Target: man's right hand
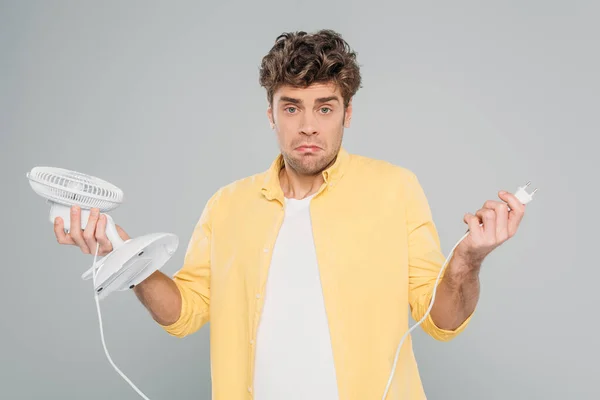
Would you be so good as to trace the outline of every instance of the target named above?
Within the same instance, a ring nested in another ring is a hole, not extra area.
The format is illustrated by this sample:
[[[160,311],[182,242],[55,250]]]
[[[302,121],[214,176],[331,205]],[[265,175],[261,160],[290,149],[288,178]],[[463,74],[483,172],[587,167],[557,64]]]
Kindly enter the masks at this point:
[[[90,215],[85,229],[81,230],[80,208],[76,206],[72,206],[70,212],[70,232],[66,233],[64,229],[64,221],[58,216],[54,222],[54,231],[59,244],[78,246],[84,254],[95,254],[97,244],[99,244],[98,256],[102,257],[110,253],[114,249],[106,234],[106,226],[107,220],[105,215],[101,215],[98,208],[91,208]],[[117,232],[121,238],[125,241],[129,239],[128,234],[118,225],[116,225]]]

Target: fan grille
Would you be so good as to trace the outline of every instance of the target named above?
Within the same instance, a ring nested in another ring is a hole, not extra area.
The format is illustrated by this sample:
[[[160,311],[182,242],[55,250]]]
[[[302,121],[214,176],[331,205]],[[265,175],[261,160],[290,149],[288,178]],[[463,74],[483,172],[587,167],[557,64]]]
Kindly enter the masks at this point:
[[[60,168],[42,167],[34,167],[27,175],[34,191],[47,199],[67,206],[78,205],[83,208],[98,208],[103,212],[111,210],[115,208],[123,202],[123,193],[121,189],[99,178],[85,174]]]

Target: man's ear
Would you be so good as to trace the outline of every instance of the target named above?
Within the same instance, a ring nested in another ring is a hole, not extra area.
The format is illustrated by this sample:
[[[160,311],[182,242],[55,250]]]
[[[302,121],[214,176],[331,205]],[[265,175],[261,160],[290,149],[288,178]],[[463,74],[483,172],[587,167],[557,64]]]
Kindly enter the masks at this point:
[[[273,128],[274,130],[274,120],[273,116],[272,107],[270,104],[267,109],[267,116],[272,130]]]
[[[352,114],[352,99],[350,99],[350,100],[347,107],[346,108],[344,118],[344,127],[349,129],[351,120]]]

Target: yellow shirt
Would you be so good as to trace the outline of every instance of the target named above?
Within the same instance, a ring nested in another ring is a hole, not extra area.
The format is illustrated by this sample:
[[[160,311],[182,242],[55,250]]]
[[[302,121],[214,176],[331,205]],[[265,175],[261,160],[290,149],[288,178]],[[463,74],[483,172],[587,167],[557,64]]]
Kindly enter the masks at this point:
[[[426,197],[416,177],[411,171],[387,162],[349,153],[342,147],[334,164],[323,173],[324,182],[310,204],[315,244],[331,338],[340,400],[362,400],[381,399],[387,383],[399,342],[409,327],[409,304],[414,321],[419,321],[428,308],[436,278],[445,260]],[[210,321],[212,391],[214,400],[252,399],[256,332],[259,325],[264,294],[273,247],[284,216],[284,197],[279,181],[279,171],[284,162],[279,154],[267,171],[242,179],[220,188],[207,202],[190,240],[182,268],[173,277],[181,293],[183,307],[179,319],[171,325],[162,327],[171,335],[182,337],[193,333]],[[387,399],[426,399],[409,337],[403,343],[395,375]],[[471,317],[454,331],[439,329],[429,316],[420,326],[432,337],[441,341],[450,340],[464,330]]]

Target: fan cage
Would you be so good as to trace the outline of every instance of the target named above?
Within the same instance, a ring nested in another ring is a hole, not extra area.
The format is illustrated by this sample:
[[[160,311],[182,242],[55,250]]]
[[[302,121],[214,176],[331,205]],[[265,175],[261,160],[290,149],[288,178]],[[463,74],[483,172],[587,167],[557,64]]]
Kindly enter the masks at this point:
[[[52,168],[36,167],[27,175],[30,180],[31,186],[36,192],[50,200],[67,206],[78,205],[84,208],[97,208],[104,212],[114,209],[123,202],[123,193],[121,189],[101,179],[85,174],[58,168]]]

